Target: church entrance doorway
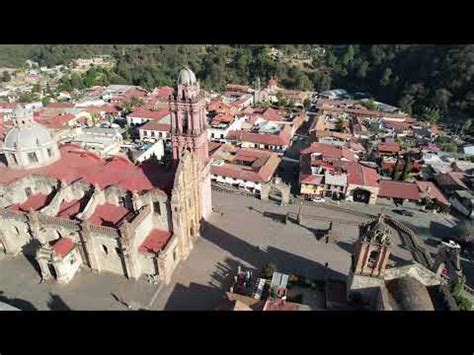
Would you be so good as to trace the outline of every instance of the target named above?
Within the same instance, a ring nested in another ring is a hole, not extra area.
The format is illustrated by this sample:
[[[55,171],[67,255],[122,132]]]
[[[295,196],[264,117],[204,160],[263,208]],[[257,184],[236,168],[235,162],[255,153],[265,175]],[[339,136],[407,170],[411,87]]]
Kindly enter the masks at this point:
[[[371,193],[369,191],[362,189],[355,189],[353,195],[353,201],[356,202],[369,203]]]

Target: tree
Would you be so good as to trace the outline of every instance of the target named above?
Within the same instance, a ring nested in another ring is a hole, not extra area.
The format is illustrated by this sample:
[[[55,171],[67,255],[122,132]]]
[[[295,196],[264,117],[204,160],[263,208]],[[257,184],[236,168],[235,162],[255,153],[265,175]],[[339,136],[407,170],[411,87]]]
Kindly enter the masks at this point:
[[[454,233],[457,239],[461,241],[463,243],[471,243],[473,242],[474,234],[474,227],[471,220],[464,220],[459,223],[455,226]]]
[[[333,53],[332,51],[327,51],[327,58],[326,58],[328,66],[331,67],[335,67],[337,62],[337,58],[336,57]]]
[[[411,164],[412,160],[410,156],[406,155],[404,165],[402,173],[400,177],[400,180],[405,181],[409,176]]]
[[[432,124],[436,123],[440,118],[440,114],[439,109],[430,108],[426,108],[424,112],[423,118],[427,121]]]
[[[470,300],[464,296],[464,289],[465,281],[466,283],[465,277],[456,277],[450,284],[450,289],[451,293],[457,304],[460,310],[465,311],[471,311],[472,309],[472,304]]]
[[[390,68],[386,68],[383,73],[382,77],[380,81],[380,85],[383,87],[387,86],[389,84],[392,73],[392,71]]]
[[[6,82],[12,81],[11,80],[11,76],[9,72],[7,71],[3,71],[1,81]]]
[[[339,117],[335,125],[335,129],[339,132],[342,132],[344,129],[344,120],[340,117]]]
[[[307,75],[306,74],[299,71],[296,76],[295,80],[296,88],[299,90],[308,91],[312,89],[312,84]]]
[[[342,63],[345,67],[353,61],[355,52],[354,47],[353,45],[349,45],[344,55],[343,54]]]
[[[303,108],[304,106],[305,110],[309,110],[311,108],[312,102],[310,98],[306,98],[303,103]]]
[[[373,111],[377,111],[377,106],[374,101],[373,99],[369,99],[371,100],[366,100],[360,101],[360,104],[364,106],[369,110]]]
[[[356,75],[358,78],[363,79],[367,76],[367,71],[369,67],[369,63],[368,62],[364,60],[365,61],[360,62],[360,64],[357,70]]]
[[[44,97],[43,97],[41,101],[43,106],[44,107],[45,107],[49,104],[50,100],[50,97],[46,96]]]

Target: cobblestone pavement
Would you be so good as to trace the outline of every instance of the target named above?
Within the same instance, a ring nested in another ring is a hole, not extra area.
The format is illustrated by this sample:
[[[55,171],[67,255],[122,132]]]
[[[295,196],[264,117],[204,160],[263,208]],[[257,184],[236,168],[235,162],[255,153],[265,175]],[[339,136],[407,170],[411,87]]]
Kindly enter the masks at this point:
[[[257,270],[268,261],[275,262],[281,272],[296,272],[319,280],[324,277],[324,266],[327,261],[332,276],[344,278],[349,270],[354,243],[358,235],[357,224],[368,220],[350,211],[376,213],[387,206],[369,206],[357,203],[337,205],[349,209],[345,211],[334,211],[324,204],[301,207],[305,215],[302,227],[291,222],[287,224],[281,223],[287,212],[298,213],[299,205],[280,206],[273,202],[263,201],[251,197],[213,191],[213,205],[215,210],[210,219],[203,227],[202,237],[198,239],[189,257],[178,266],[169,285],[163,285],[158,293],[159,287],[142,281],[134,282],[112,274],[92,274],[82,270],[66,287],[50,283],[38,284],[39,276],[28,261],[22,258],[0,260],[0,290],[6,298],[27,300],[37,309],[64,308],[94,310],[122,310],[127,309],[112,298],[111,293],[119,294],[135,304],[137,308],[145,308],[150,304],[150,309],[163,310],[212,310],[222,301],[231,283],[231,279],[240,264]],[[411,227],[425,239],[431,238],[433,233],[438,237],[451,228],[450,218],[422,212],[415,212],[415,217],[394,216]],[[394,263],[412,259],[410,252],[404,248],[396,232],[391,234],[394,246],[391,259]],[[318,230],[326,229],[332,219],[334,240],[327,244],[316,237]]]

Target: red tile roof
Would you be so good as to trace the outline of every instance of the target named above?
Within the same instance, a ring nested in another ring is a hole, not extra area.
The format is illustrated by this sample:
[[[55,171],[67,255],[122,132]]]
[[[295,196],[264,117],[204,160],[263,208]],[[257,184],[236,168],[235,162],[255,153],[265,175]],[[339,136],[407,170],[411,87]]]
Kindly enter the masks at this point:
[[[49,109],[54,108],[74,108],[74,104],[73,103],[65,102],[57,102],[53,103],[50,103],[45,107]]]
[[[73,200],[69,202],[67,202],[63,201],[60,206],[59,209],[57,216],[58,217],[64,218],[71,219],[75,217],[75,215],[79,213],[81,208],[81,200]]]
[[[146,108],[141,107],[137,107],[133,112],[128,115],[130,117],[143,118],[151,120],[159,120],[170,114],[169,109],[165,108],[158,110],[155,111],[146,109]]]
[[[269,145],[284,146],[286,147],[289,146],[291,139],[290,135],[282,130],[279,134],[263,134],[246,132],[246,131],[241,132],[241,141],[246,142]]]
[[[283,120],[284,114],[282,111],[274,109],[270,107],[262,114],[263,118],[269,121],[279,121]]]
[[[231,123],[234,119],[235,118],[231,115],[226,113],[222,114],[219,114],[213,117],[212,122],[211,120],[211,125],[217,125],[221,123]]]
[[[144,241],[140,246],[138,250],[143,253],[157,253],[163,249],[171,238],[172,234],[170,232],[157,229],[153,229],[148,235]]]
[[[69,122],[75,118],[75,115],[71,114],[61,114],[53,117],[49,119],[43,118],[37,118],[36,121],[45,126],[51,129],[60,129],[67,125],[68,123]]]
[[[118,106],[110,104],[104,104],[106,105],[98,106],[91,106],[84,109],[86,111],[90,113],[118,113],[122,110]]]
[[[310,146],[300,151],[300,154],[320,153],[326,158],[339,159],[344,158],[350,161],[357,161],[357,157],[351,151],[346,148],[320,143],[312,143]]]
[[[449,201],[447,199],[443,194],[436,186],[433,182],[427,181],[416,181],[416,185],[419,187],[421,197],[427,197],[431,199],[435,200],[442,204],[447,205],[445,206],[449,205]]]
[[[60,146],[61,154],[61,160],[41,168],[25,170],[18,170],[10,169],[5,166],[0,166],[0,184],[8,184],[31,174],[47,176],[64,180],[68,183],[81,179],[91,184],[97,184],[102,188],[112,185],[117,185],[127,190],[131,191],[135,190],[139,192],[151,190],[160,191],[164,193],[170,193],[174,179],[174,174],[175,170],[170,168],[165,168],[155,163],[147,161],[138,166],[124,158],[116,156],[108,160],[104,160],[93,153],[84,150],[72,144]]]
[[[162,123],[159,121],[151,120],[146,123],[138,128],[140,130],[158,131],[161,132],[171,132],[171,124],[169,123]]]
[[[378,187],[379,185],[378,181],[379,179],[379,175],[376,170],[368,167],[356,162],[347,164],[346,168],[348,177],[348,183],[361,186],[365,186]]]
[[[54,252],[62,258],[64,258],[71,251],[72,251],[75,245],[73,240],[66,238],[63,237],[56,241],[52,248]]]
[[[316,185],[321,185],[323,181],[324,177],[324,175],[322,174],[307,174],[301,173],[299,179],[301,183]]]
[[[88,221],[93,224],[103,226],[116,226],[124,220],[124,219],[131,211],[121,206],[117,206],[112,204],[107,203],[102,205],[98,205],[95,209],[93,214],[88,218]]]
[[[408,122],[404,121],[401,121],[383,120],[384,124],[394,130],[400,132],[410,129],[412,125]]]
[[[26,201],[22,203],[18,204],[11,205],[9,208],[12,210],[17,211],[29,212],[32,209],[36,211],[40,210],[41,209],[47,205],[50,200],[50,196],[48,195],[40,194],[36,194],[34,195],[30,195]]]
[[[378,142],[378,150],[379,152],[390,153],[398,153],[400,150],[400,145],[397,143],[384,143],[380,142],[379,144]]]
[[[382,180],[378,183],[380,184],[380,188],[378,196],[380,197],[393,198],[405,199],[410,200],[420,200],[420,193],[417,185],[413,183],[402,182],[396,181],[390,181]]]
[[[172,87],[166,86],[164,86],[154,90],[154,96],[160,100],[161,101],[167,101],[169,100],[169,96],[173,94],[174,90]]]
[[[208,111],[225,112],[230,112],[231,108],[231,106],[224,103],[224,102],[214,100],[216,101],[211,101],[208,105],[207,109]]]
[[[279,164],[280,160],[276,153],[269,152],[253,149],[245,149],[243,148],[236,151],[232,161],[228,161],[223,165],[211,165],[211,173],[215,175],[250,181],[258,183],[261,182],[268,182],[273,176]],[[249,167],[231,163],[234,161],[249,161],[253,161],[252,165]],[[219,155],[213,155],[213,157],[217,159]]]
[[[21,104],[14,102],[7,102],[3,101],[1,102],[0,103],[0,109],[15,109],[16,107],[21,105]]]

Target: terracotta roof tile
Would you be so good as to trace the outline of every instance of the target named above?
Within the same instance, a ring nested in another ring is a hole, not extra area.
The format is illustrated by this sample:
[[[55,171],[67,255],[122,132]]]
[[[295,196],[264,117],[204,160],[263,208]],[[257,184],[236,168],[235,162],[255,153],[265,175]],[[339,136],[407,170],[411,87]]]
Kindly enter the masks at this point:
[[[170,232],[157,229],[153,229],[148,235],[144,241],[139,247],[139,251],[143,253],[153,253],[155,254],[162,250],[166,246],[172,235]]]
[[[397,198],[411,200],[420,200],[420,193],[417,185],[413,183],[402,182],[396,181],[392,181],[380,180],[380,188],[378,196],[380,197],[393,198]]]
[[[64,258],[71,251],[72,251],[75,245],[73,240],[66,238],[63,237],[56,241],[52,248],[54,252],[62,258]]]

